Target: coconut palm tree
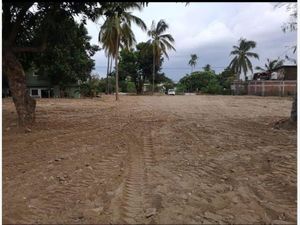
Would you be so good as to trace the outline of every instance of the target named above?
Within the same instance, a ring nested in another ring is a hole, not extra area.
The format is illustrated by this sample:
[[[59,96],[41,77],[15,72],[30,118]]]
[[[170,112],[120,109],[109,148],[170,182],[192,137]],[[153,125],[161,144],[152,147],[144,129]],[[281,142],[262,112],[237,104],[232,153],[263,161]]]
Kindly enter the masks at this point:
[[[267,59],[267,63],[264,66],[264,68],[258,66],[254,68],[259,71],[271,73],[272,72],[278,68],[283,65],[284,61],[285,60],[280,60],[279,58],[275,60],[273,60]]]
[[[250,52],[250,50],[256,47],[256,42],[249,40],[251,41],[241,38],[239,41],[239,45],[237,46],[233,45],[234,50],[232,51],[231,51],[230,55],[234,55],[234,57],[230,63],[229,67],[236,73],[236,79],[239,80],[242,72],[243,71],[245,78],[248,71],[249,70],[253,73],[252,64],[249,58],[254,58],[259,59],[258,53]]]
[[[103,47],[108,55],[115,59],[116,83],[116,100],[119,100],[118,93],[118,64],[119,48],[128,48],[132,46],[136,43],[135,37],[133,32],[131,28],[132,21],[139,27],[143,30],[147,30],[145,23],[139,18],[133,15],[128,10],[132,9],[136,9],[141,10],[144,3],[130,2],[120,2],[115,4],[111,11],[107,15],[106,19],[100,30],[98,39],[100,43],[102,43]]]
[[[198,56],[195,54],[191,54],[191,58],[188,63],[191,67],[191,74],[193,72],[193,68],[195,68],[196,63],[197,65]]]
[[[164,54],[168,60],[169,57],[167,53],[167,50],[172,50],[176,51],[176,50],[173,45],[175,41],[171,34],[166,34],[165,32],[169,27],[169,26],[164,20],[160,20],[156,25],[154,20],[152,23],[151,28],[152,29],[148,30],[148,36],[152,38],[148,42],[151,43],[153,47],[153,74],[152,95],[154,92],[154,88],[155,70],[155,66],[158,65],[160,58],[160,54]]]
[[[203,68],[204,71],[209,72],[207,71],[212,71],[211,66],[210,64],[206,64]]]

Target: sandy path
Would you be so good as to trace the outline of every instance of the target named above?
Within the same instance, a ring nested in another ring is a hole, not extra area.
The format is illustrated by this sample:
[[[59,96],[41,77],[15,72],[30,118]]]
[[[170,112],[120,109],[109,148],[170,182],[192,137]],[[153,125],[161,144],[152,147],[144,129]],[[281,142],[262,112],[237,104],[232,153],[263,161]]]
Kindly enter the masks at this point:
[[[3,105],[3,223],[10,223],[154,223],[274,223],[296,222],[296,132],[292,130],[278,130],[272,128],[272,122],[289,116],[292,99],[271,97],[266,98],[245,96],[123,96],[117,104],[110,95],[101,99],[69,100],[65,99],[39,100],[37,111],[37,123],[31,133],[23,134],[18,132],[16,126],[16,113],[10,100],[4,100]]]

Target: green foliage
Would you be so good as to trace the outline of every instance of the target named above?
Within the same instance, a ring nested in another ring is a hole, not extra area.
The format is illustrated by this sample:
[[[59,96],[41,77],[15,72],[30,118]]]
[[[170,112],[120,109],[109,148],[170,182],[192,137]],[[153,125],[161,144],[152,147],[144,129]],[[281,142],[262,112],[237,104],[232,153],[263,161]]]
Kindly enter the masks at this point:
[[[153,61],[153,49],[152,45],[148,42],[141,42],[136,46],[137,52],[138,68],[140,71],[143,78],[143,82],[147,81],[145,80],[152,81]],[[158,60],[158,61],[155,66],[155,80],[157,75],[157,74],[161,69],[161,68],[163,61],[162,54],[160,54],[158,58],[158,54],[156,57]]]
[[[99,92],[99,79],[96,75],[92,76],[85,82],[80,85],[80,94],[85,97],[95,97]]]
[[[221,92],[221,87],[218,82],[217,76],[211,71],[197,71],[195,72],[194,72],[189,75],[188,74],[182,78],[177,86],[180,89],[185,88],[185,91],[190,92],[196,92],[200,91],[205,93],[216,94]]]
[[[234,71],[231,68],[227,67],[229,68],[225,68],[225,70],[218,75],[217,76],[219,84],[222,88],[221,94],[231,94],[231,84],[235,79],[235,75]]]
[[[125,50],[121,50],[120,54],[119,69],[119,74],[120,80],[125,80],[128,76],[132,78],[132,80],[136,80],[138,76],[138,64],[137,60],[138,56],[137,52],[132,49],[128,50],[129,49],[123,49]]]
[[[190,74],[187,74],[177,83],[176,88],[176,93],[179,94],[185,92],[199,92],[211,94],[231,94],[231,92],[230,87],[232,82],[234,81],[235,77],[233,70],[229,68],[227,68],[222,72],[220,74],[216,75],[214,71],[209,68],[209,70],[207,69],[203,71],[197,71]]]
[[[128,84],[126,88],[126,82],[124,82],[129,76],[131,81],[135,84],[135,89],[138,95],[142,93],[143,86],[146,81],[151,81],[152,75],[153,63],[152,65],[153,55],[153,50],[151,44],[143,42],[137,45],[135,49],[125,49],[121,50],[120,55],[119,70],[121,83],[122,87],[122,91],[125,90],[129,91]],[[168,78],[162,73],[160,73],[161,67],[163,60],[162,56],[160,56],[159,64],[155,68],[156,73],[155,79],[155,83],[168,82],[173,82]]]
[[[283,65],[284,61],[285,60],[280,60],[279,58],[275,60],[273,60],[267,59],[267,63],[264,66],[264,68],[258,66],[254,69],[264,72],[272,73],[270,72],[272,72],[278,68]]]
[[[51,48],[47,48],[44,52],[35,55],[32,62],[35,64],[38,70],[37,74],[48,74],[51,80],[53,85],[59,85],[63,86],[67,84],[76,82],[77,80],[86,81],[95,65],[94,60],[91,58],[99,48],[96,46],[91,46],[89,42],[91,38],[83,24],[78,24],[72,20],[67,20],[53,29],[50,33],[55,33],[58,35],[49,36],[48,42]]]
[[[33,67],[40,76],[48,75],[52,81],[54,86],[58,84],[63,86],[68,83],[72,83],[78,80],[86,80],[94,66],[94,61],[90,58],[99,50],[97,46],[89,44],[90,38],[84,25],[87,18],[93,19],[96,8],[98,14],[103,11],[105,3],[97,6],[97,2],[91,3],[61,2],[3,2],[3,32],[4,30],[3,40],[5,48],[13,50],[25,70]],[[74,16],[80,13],[83,17],[81,24],[75,23]]]
[[[122,80],[121,82],[120,80],[120,88],[121,92],[127,92],[127,88],[128,82],[126,80]]]
[[[151,43],[153,52],[153,62],[152,79],[152,83],[151,81],[152,87],[152,94],[154,91],[156,72],[155,68],[160,66],[158,65],[162,62],[160,62],[160,58],[162,54],[168,59],[169,57],[167,53],[167,50],[172,50],[176,51],[175,47],[172,45],[176,42],[170,33],[164,33],[168,30],[169,26],[164,20],[160,20],[156,25],[154,20],[153,19],[150,30],[149,29],[147,33],[150,38],[149,42],[147,43]]]
[[[191,54],[191,58],[188,63],[191,67],[193,71],[193,67],[194,69],[197,63],[198,57],[196,54],[195,54]]]
[[[130,93],[136,93],[136,89],[135,84],[136,83],[128,81],[127,84],[127,92]]]
[[[240,76],[243,71],[245,78],[248,70],[252,71],[253,73],[252,64],[249,58],[254,58],[259,59],[259,55],[253,52],[250,52],[250,50],[256,47],[256,42],[249,40],[251,41],[241,38],[239,41],[239,45],[237,46],[233,46],[234,51],[233,49],[230,54],[234,56],[234,57],[230,63],[229,67],[236,73],[237,77],[237,79],[240,79]]]
[[[203,68],[204,71],[212,71],[210,72],[215,73],[215,71],[211,69],[211,65],[210,64],[206,64]]]
[[[207,86],[201,88],[201,92],[212,94],[220,94],[222,92],[222,88],[219,84],[217,80],[218,79],[211,79],[210,81],[209,79]]]
[[[182,94],[187,90],[187,86],[185,84],[178,82],[176,85],[176,94]]]
[[[100,30],[98,40],[103,46],[107,54],[112,56],[115,58],[119,51],[119,47],[125,48],[129,48],[133,46],[136,42],[134,34],[131,29],[131,23],[133,22],[143,30],[146,30],[147,28],[144,22],[139,18],[133,15],[128,11],[136,9],[141,10],[144,4],[139,2],[111,2],[108,9],[105,11],[106,19]]]
[[[172,50],[176,51],[176,50],[173,45],[175,41],[171,34],[165,34],[165,32],[169,27],[169,26],[164,20],[160,20],[156,25],[155,22],[156,21],[152,21],[151,27],[148,31],[148,36],[152,38],[149,40],[154,48],[156,64],[160,63],[159,62],[159,57],[162,53],[163,54],[168,58],[167,50]]]

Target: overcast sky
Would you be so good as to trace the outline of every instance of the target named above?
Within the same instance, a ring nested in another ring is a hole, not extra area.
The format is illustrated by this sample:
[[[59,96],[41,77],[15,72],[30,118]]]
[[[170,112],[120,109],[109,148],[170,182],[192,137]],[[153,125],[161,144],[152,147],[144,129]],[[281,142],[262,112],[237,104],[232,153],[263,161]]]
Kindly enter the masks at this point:
[[[187,6],[183,3],[164,3],[152,2],[140,12],[135,10],[133,14],[139,17],[150,27],[152,20],[158,21],[163,18],[169,25],[168,33],[172,34],[175,40],[175,44],[176,52],[172,51],[169,52],[169,60],[165,60],[162,71],[174,81],[177,81],[186,74],[190,73],[191,69],[187,62],[190,60],[190,54],[197,54],[199,58],[196,67],[199,71],[205,64],[210,64],[217,73],[221,72],[225,67],[229,65],[231,58],[229,55],[233,45],[237,45],[238,41],[241,37],[258,42],[257,46],[253,51],[259,54],[260,60],[251,59],[253,66],[263,66],[267,58],[275,59],[279,57],[284,58],[285,54],[296,57],[288,47],[294,45],[297,40],[297,32],[284,33],[281,28],[283,24],[289,20],[289,14],[284,7],[278,8],[274,8],[274,3],[191,3]],[[107,61],[103,51],[99,51],[94,57],[96,65],[94,70],[103,77],[106,72],[106,67]],[[87,27],[89,34],[92,38],[91,43],[97,44],[98,34],[104,18],[98,21],[97,24],[88,21]],[[137,42],[148,41],[147,34],[134,25],[133,30],[136,36]]]

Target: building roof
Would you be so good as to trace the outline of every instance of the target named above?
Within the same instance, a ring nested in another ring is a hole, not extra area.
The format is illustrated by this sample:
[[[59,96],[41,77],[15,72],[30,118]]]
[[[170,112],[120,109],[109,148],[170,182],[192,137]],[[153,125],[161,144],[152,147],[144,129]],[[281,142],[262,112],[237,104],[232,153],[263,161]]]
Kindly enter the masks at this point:
[[[277,70],[283,68],[297,68],[297,65],[283,65],[279,67],[275,70]]]

